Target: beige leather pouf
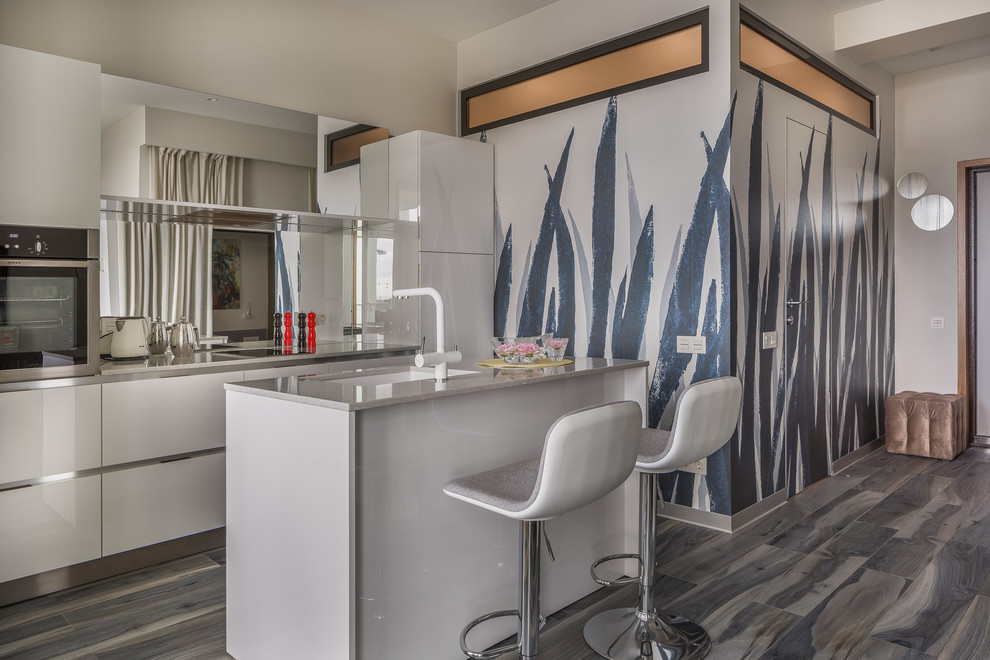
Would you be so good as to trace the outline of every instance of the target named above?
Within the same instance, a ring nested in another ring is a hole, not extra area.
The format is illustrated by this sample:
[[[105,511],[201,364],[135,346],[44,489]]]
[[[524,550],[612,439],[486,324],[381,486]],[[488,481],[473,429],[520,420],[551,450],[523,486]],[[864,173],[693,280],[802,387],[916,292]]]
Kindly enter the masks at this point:
[[[967,448],[967,430],[965,396],[957,394],[937,394],[906,391],[886,398],[886,448],[888,452],[951,460]]]

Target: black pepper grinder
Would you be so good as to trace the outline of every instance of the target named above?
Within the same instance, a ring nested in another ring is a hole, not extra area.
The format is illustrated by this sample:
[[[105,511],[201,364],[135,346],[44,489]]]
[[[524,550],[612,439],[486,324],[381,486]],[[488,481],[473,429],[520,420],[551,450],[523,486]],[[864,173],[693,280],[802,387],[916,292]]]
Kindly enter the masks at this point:
[[[278,313],[274,313],[274,328],[273,339],[276,350],[281,348],[282,344],[282,315]]]
[[[299,348],[299,352],[307,352],[307,343],[306,338],[307,330],[306,321],[307,317],[306,313],[301,312],[297,314],[298,326],[298,333],[297,333]]]

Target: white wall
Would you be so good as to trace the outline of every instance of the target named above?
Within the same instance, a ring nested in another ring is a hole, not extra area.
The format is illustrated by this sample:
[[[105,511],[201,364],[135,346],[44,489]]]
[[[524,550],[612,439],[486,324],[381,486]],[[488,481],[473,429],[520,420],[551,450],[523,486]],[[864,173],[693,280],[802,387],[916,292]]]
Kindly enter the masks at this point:
[[[146,108],[142,107],[103,131],[101,135],[101,165],[100,194],[133,197],[141,197],[141,148],[145,143],[145,124]]]
[[[146,144],[173,147],[241,157],[312,168],[316,167],[316,142],[313,134],[285,130],[152,107],[147,107]]]
[[[454,109],[450,100],[455,93],[456,47],[452,42],[398,25],[358,10],[332,3],[301,0],[171,0],[167,2],[138,2],[130,0],[4,0],[0,5],[0,43],[98,63],[106,73],[186,88],[389,128],[394,135],[420,128],[445,133],[454,132]]]
[[[315,172],[313,167],[301,167],[266,161],[249,159],[244,161],[243,176],[243,195],[242,204],[248,207],[265,208],[283,210],[315,211]]]
[[[957,392],[957,237],[959,208],[948,226],[936,232],[925,232],[915,227],[910,219],[911,202],[898,197],[895,202],[896,244],[895,252],[896,296],[896,389],[947,392]],[[956,204],[956,167],[958,161],[990,157],[990,134],[986,109],[990,106],[990,57],[972,60],[901,75],[896,78],[895,176],[899,177],[910,171],[921,171],[929,180],[929,192],[945,195]],[[930,317],[944,317],[945,330],[930,329]]]

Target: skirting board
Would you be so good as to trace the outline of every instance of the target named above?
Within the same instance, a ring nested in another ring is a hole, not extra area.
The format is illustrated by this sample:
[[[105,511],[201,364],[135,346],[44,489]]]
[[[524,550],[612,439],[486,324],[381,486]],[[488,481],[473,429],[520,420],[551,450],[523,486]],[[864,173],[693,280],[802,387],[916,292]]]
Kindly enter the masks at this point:
[[[761,500],[755,504],[731,516],[697,509],[672,503],[664,502],[658,513],[660,517],[686,522],[695,525],[730,533],[738,531],[785,503],[787,499],[786,489],[782,489]],[[838,473],[861,460],[871,453],[885,446],[885,435],[834,461],[832,467],[833,475]]]

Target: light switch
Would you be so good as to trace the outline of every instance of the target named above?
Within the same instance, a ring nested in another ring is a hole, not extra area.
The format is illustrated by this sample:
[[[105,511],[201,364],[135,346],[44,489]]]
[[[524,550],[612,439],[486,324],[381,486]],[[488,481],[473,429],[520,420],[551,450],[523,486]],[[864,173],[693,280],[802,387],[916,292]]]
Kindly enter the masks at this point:
[[[944,329],[945,327],[944,317],[931,317],[930,322],[930,327],[933,329]]]
[[[677,336],[676,341],[676,351],[679,353],[691,353],[691,347],[690,343],[692,338],[691,336]]]
[[[777,335],[776,331],[762,333],[762,349],[772,349],[777,347]]]

